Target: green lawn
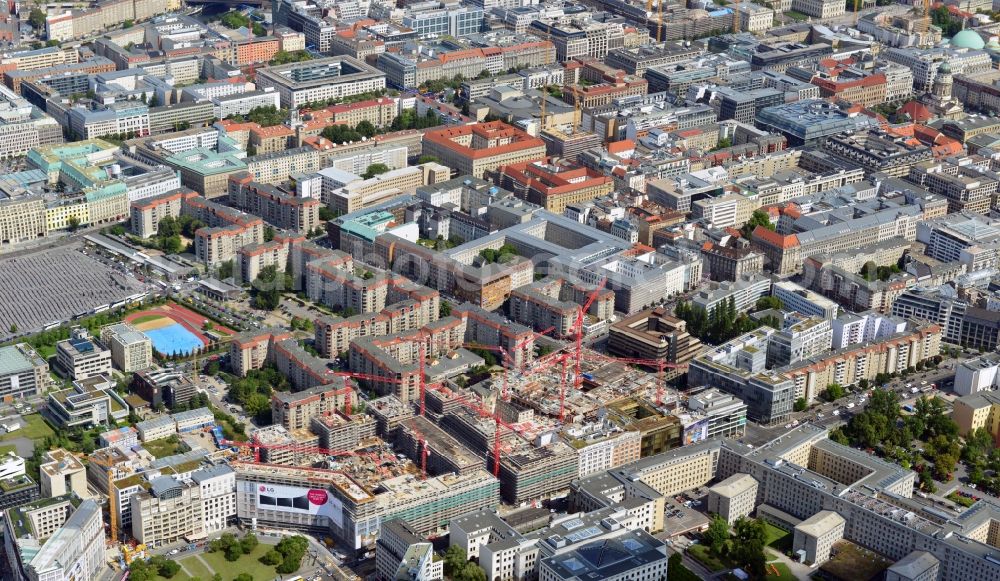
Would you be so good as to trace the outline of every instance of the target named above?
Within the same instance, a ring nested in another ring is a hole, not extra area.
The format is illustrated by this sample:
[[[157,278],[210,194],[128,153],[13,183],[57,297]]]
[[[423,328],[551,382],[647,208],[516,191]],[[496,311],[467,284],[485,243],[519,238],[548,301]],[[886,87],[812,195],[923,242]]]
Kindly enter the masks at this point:
[[[198,559],[194,556],[190,556],[178,562],[193,576],[199,578],[203,581],[210,581],[214,574],[206,568],[206,566]]]
[[[793,538],[789,532],[765,522],[764,524],[766,532],[766,545],[779,551],[784,552],[791,549]]]
[[[173,443],[167,438],[144,443],[143,447],[152,454],[155,458],[161,458],[177,454],[182,444],[179,440],[175,443]]]
[[[691,546],[687,552],[694,558],[700,562],[711,571],[714,572],[729,568],[720,559],[711,553],[710,548],[704,545],[699,544]]]
[[[238,561],[230,562],[225,559],[223,552],[205,553],[201,555],[214,571],[223,573],[224,579],[230,579],[241,573],[249,573],[256,580],[264,581],[272,579],[276,576],[275,568],[264,564],[259,561],[260,557],[272,549],[273,545],[259,544],[250,555],[243,555]]]
[[[967,508],[972,506],[975,502],[973,499],[959,495],[957,492],[953,492],[946,497],[946,498],[959,505]]]
[[[55,434],[55,432],[42,417],[40,414],[34,413],[23,417],[27,424],[18,430],[4,434],[0,437],[0,441],[7,441],[19,438],[27,438],[36,441]]]
[[[0,456],[5,456],[9,452],[14,452],[16,455],[17,451],[16,446],[12,444],[8,445],[0,445]]]
[[[768,576],[766,577],[767,581],[796,581],[796,577],[791,572],[788,566],[784,563],[770,563],[767,565],[768,571]],[[779,571],[780,575],[775,576],[770,568],[773,566]]]

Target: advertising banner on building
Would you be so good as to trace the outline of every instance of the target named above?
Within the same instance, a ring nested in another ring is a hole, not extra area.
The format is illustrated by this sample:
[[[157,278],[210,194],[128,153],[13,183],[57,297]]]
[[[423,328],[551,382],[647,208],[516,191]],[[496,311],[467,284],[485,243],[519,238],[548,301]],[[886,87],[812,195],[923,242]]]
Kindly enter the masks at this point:
[[[257,484],[257,506],[262,509],[283,511],[327,517],[339,526],[343,526],[343,507],[340,501],[329,492],[322,489],[314,489],[282,485]]]

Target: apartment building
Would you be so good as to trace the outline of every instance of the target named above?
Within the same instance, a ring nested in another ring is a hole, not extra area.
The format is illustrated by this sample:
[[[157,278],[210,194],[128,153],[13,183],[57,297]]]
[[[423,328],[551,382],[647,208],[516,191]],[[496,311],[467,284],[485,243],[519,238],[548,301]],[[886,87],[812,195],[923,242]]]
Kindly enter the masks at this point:
[[[271,343],[292,337],[288,332],[277,329],[263,329],[258,331],[251,330],[235,335],[230,343],[230,365],[234,373],[242,377],[246,376],[249,371],[262,368],[269,359]]]
[[[545,146],[544,142],[500,121],[433,130],[425,133],[423,141],[423,153],[437,157],[444,164],[457,170],[460,175],[469,175],[481,179],[486,173],[498,170],[501,166],[541,160],[545,157]]]
[[[309,233],[319,224],[319,209],[322,205],[319,199],[298,196],[273,186],[256,182],[249,172],[237,172],[229,176],[228,200],[231,205],[248,213],[262,217],[267,222],[280,229],[300,233]]]
[[[195,254],[199,260],[212,268],[237,257],[237,251],[245,245],[263,243],[263,220],[258,217],[227,207],[200,197],[186,199],[182,207],[182,213],[194,217],[207,225],[195,232]]]
[[[198,195],[197,193],[187,188],[179,188],[162,194],[130,202],[130,229],[132,233],[141,238],[147,239],[157,235],[159,222],[167,216],[174,218],[179,217],[185,201]]]
[[[250,283],[256,280],[264,268],[274,266],[278,272],[283,272],[288,262],[289,252],[288,244],[282,241],[274,240],[257,244],[250,244],[242,247],[237,251],[239,268],[238,280],[244,283]]]
[[[351,342],[361,337],[385,335],[410,331],[422,328],[431,336],[443,336],[448,345],[460,343],[465,334],[465,322],[452,316],[438,321],[440,298],[438,291],[410,283],[391,285],[386,295],[384,308],[368,313],[362,313],[345,318],[320,317],[315,322],[315,343],[322,354],[327,357],[334,357],[348,351]]]
[[[100,343],[110,349],[113,363],[116,368],[125,373],[130,373],[148,369],[152,364],[152,343],[150,339],[129,324],[124,322],[110,325],[101,329]]]
[[[86,329],[76,327],[71,330],[70,339],[58,342],[56,346],[56,361],[60,369],[70,378],[76,380],[83,380],[102,375],[110,374],[112,366],[112,352],[95,342]]]
[[[342,410],[349,410],[358,404],[357,397],[349,382],[345,381],[337,383],[318,386],[294,393],[284,392],[272,392],[271,405],[273,424],[279,424],[289,431],[308,429],[313,419],[330,415]]]
[[[790,360],[789,364],[769,368],[767,364],[771,341],[781,342],[777,330],[762,328],[741,336],[694,359],[689,368],[689,385],[711,385],[740,397],[748,406],[748,416],[764,423],[779,423],[790,412],[792,403],[800,397],[812,402],[826,386],[832,383],[851,386],[863,378],[872,381],[877,373],[893,373],[937,355],[940,351],[941,329],[938,325],[908,323],[903,329],[871,342],[854,343],[807,359],[796,360],[794,355],[780,358],[771,358],[772,362]],[[810,330],[823,330],[813,322]]]

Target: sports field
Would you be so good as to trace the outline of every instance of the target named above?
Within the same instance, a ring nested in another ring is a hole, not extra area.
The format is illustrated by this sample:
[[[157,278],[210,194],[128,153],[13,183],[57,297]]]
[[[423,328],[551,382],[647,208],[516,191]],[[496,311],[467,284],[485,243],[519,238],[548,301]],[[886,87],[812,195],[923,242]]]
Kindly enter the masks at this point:
[[[132,314],[125,319],[151,340],[156,351],[164,355],[171,355],[175,354],[186,355],[210,343],[210,339],[202,331],[209,319],[176,303],[171,302],[161,306]],[[216,332],[226,335],[234,334],[232,330],[213,323],[212,327]]]

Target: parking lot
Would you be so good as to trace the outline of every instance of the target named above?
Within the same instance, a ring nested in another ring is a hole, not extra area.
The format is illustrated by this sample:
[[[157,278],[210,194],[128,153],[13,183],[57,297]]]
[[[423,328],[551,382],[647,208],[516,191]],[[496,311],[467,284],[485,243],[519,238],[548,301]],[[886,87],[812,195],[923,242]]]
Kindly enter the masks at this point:
[[[88,314],[97,307],[114,303],[149,289],[144,283],[83,253],[80,245],[72,245],[0,260],[0,270],[5,274],[0,279],[0,340],[42,329],[46,325],[70,320],[76,316]]]

